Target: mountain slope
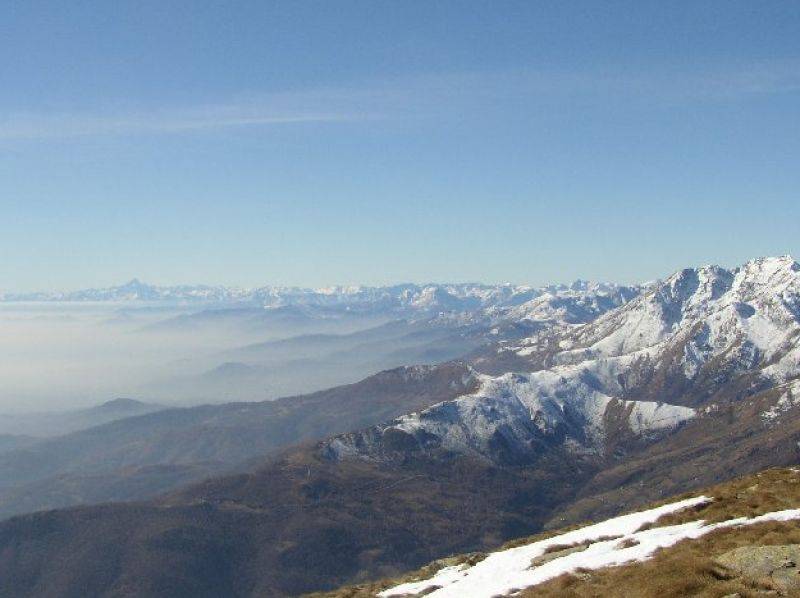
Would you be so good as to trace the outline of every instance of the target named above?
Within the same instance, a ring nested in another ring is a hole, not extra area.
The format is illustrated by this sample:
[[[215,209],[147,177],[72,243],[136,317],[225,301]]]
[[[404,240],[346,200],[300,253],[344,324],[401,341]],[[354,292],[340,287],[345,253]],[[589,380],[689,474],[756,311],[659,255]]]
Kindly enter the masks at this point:
[[[129,418],[0,454],[0,516],[38,509],[89,502],[146,498],[187,482],[228,469],[286,446],[367,425],[462,394],[475,386],[471,370],[462,364],[455,363],[438,366],[403,367],[381,373],[354,384],[298,397],[255,403],[241,403],[166,410],[138,417]]]
[[[35,443],[36,439],[29,436],[6,434],[0,434],[0,453],[23,447]]]
[[[455,452],[476,451],[482,455],[499,446],[511,462],[528,452],[536,452],[543,438],[556,438],[575,451],[603,451],[606,439],[618,440],[631,432],[644,437],[694,418],[698,413],[693,407],[701,406],[703,415],[740,403],[743,398],[768,389],[785,389],[773,408],[764,411],[762,418],[775,419],[793,406],[797,378],[800,373],[800,266],[789,257],[755,260],[731,272],[718,267],[682,270],[634,299],[584,325],[571,328],[551,328],[510,348],[500,346],[500,353],[511,351],[528,362],[530,373],[483,376],[479,393],[443,404],[331,445],[336,455],[374,457],[373,441],[388,435],[411,450],[439,446]],[[475,367],[492,368],[491,353],[473,360]]]
[[[426,320],[413,322],[396,320],[386,324],[346,334],[313,334],[254,344],[228,351],[217,358],[226,360],[200,376],[175,381],[173,385],[179,393],[247,401],[255,396],[283,397],[346,384],[384,370],[391,369],[407,364],[429,365],[455,359],[489,342],[485,327],[476,325],[461,325],[446,323],[433,323]]]
[[[165,408],[161,405],[131,399],[118,398],[93,407],[68,411],[54,412],[5,414],[0,417],[0,434],[7,434],[37,436],[59,436],[124,418],[151,413]]]
[[[800,536],[796,521],[800,516],[800,476],[795,468],[768,471],[709,488],[688,498],[675,497],[665,504],[568,531],[558,531],[515,541],[497,552],[475,555],[462,555],[443,559],[400,578],[343,589],[324,595],[328,598],[356,598],[428,595],[433,597],[468,596],[479,598],[513,594],[528,597],[639,596],[646,597],[698,595],[706,596],[741,595],[788,595],[800,591],[800,568],[785,556],[800,554]]]
[[[490,443],[477,452],[444,445],[412,446],[383,429],[381,436],[373,441],[374,454],[343,455],[331,449],[354,438],[351,433],[305,448],[293,449],[250,474],[231,476],[192,486],[160,500],[141,505],[112,505],[22,516],[0,524],[0,549],[13,539],[11,566],[0,575],[12,573],[19,559],[38,563],[32,586],[12,586],[17,595],[35,594],[37,585],[76,588],[82,581],[81,575],[111,562],[125,563],[117,576],[97,581],[93,589],[99,595],[113,595],[125,587],[134,595],[290,595],[336,585],[358,576],[403,571],[445,553],[478,547],[489,548],[518,535],[536,531],[564,505],[570,503],[583,484],[614,458],[615,451],[578,450],[563,438],[532,435],[540,443],[510,461]],[[43,554],[38,539],[42,529],[54,530]],[[67,570],[62,569],[57,554],[72,554]],[[629,414],[620,409],[617,426],[630,424]],[[645,443],[654,439],[640,437],[629,428],[630,435]],[[647,430],[652,433],[669,433],[670,427]],[[87,540],[110,536],[126,541]],[[88,541],[92,552],[77,550]],[[485,386],[473,396],[487,395]]]
[[[568,394],[585,385],[617,400],[661,400],[695,409],[696,418],[673,434],[603,471],[581,491],[587,497],[562,515],[563,520],[610,515],[619,505],[641,504],[642,495],[657,498],[652,489],[675,493],[686,487],[718,482],[726,475],[748,472],[758,468],[795,462],[797,457],[798,421],[797,398],[800,394],[800,266],[790,257],[756,259],[734,270],[711,267],[684,270],[655,285],[631,301],[585,325],[563,332],[546,331],[522,342],[503,344],[474,358],[473,364],[487,372],[504,367],[514,360],[515,366],[535,372],[529,376],[555,378]]]
[[[536,470],[502,468],[470,458],[442,454],[378,464],[361,460],[331,461],[314,449],[301,449],[272,460],[256,472],[212,480],[161,500],[138,505],[119,504],[22,515],[0,523],[0,592],[21,596],[37,595],[45,587],[66,595],[91,588],[93,595],[180,596],[283,596],[339,585],[361,574],[394,573],[420,565],[437,556],[481,545],[492,546],[517,535],[535,532],[556,507],[576,492],[573,485],[587,476],[581,465],[555,454],[541,460]]]
[[[627,440],[646,442],[696,416],[693,409],[661,403],[634,401],[618,401],[599,392],[586,381],[567,380],[557,372],[541,371],[530,375],[508,374],[498,377],[483,376],[477,393],[435,405],[419,413],[413,413],[364,431],[337,437],[328,443],[330,454],[339,459],[366,457],[376,459],[399,446],[405,451],[443,449],[449,452],[484,457],[506,464],[533,463],[543,451],[558,445],[571,454],[592,456],[610,453]]]

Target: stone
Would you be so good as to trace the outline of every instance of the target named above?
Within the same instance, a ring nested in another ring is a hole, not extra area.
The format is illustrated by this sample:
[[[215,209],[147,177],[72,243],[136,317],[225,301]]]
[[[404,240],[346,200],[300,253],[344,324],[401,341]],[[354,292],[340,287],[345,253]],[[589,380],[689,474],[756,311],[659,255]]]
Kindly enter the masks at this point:
[[[776,588],[784,592],[800,589],[800,544],[792,545],[760,546],[747,546],[738,548],[725,553],[715,558],[716,563],[745,577],[752,579],[770,579]]]

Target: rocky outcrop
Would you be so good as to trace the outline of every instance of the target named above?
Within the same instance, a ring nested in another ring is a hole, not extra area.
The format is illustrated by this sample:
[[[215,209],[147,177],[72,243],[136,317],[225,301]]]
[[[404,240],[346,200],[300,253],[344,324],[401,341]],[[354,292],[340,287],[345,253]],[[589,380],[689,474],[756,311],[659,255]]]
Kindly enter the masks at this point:
[[[715,559],[718,564],[744,577],[754,581],[768,580],[779,591],[784,593],[800,591],[800,544],[764,546],[749,546],[737,548],[721,555]]]

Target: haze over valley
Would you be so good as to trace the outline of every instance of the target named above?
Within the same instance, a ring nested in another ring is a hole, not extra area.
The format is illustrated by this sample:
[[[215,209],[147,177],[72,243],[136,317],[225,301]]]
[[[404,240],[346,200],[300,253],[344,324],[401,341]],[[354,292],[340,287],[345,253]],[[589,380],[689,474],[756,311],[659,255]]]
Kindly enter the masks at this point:
[[[162,289],[134,281],[123,286],[72,293],[1,295],[0,320],[5,332],[0,343],[3,354],[0,411],[10,413],[84,408],[119,397],[175,405],[234,400],[266,400],[357,381],[369,374],[400,365],[435,363],[456,358],[494,339],[498,326],[521,326],[517,333],[554,321],[581,322],[635,295],[637,288],[580,283],[539,288],[515,285],[402,285],[380,288],[293,289],[265,288],[250,290],[201,287]],[[0,431],[12,432],[19,418],[0,425]]]

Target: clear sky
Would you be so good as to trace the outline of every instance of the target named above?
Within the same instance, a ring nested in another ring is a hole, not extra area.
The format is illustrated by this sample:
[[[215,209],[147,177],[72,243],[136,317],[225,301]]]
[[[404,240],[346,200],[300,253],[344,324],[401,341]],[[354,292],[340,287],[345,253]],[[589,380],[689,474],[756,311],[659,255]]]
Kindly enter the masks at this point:
[[[679,266],[709,263],[734,264],[759,255],[800,252],[800,2],[611,2],[413,1],[227,2],[162,0],[49,2],[12,0],[0,7],[0,287],[8,290],[65,289],[114,284],[136,276],[151,283],[294,284],[303,285],[478,280],[540,283],[584,278],[636,281],[663,276]]]

